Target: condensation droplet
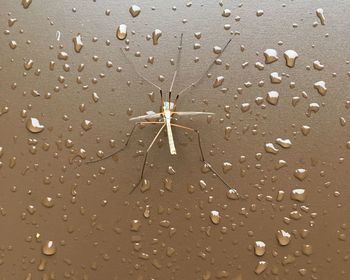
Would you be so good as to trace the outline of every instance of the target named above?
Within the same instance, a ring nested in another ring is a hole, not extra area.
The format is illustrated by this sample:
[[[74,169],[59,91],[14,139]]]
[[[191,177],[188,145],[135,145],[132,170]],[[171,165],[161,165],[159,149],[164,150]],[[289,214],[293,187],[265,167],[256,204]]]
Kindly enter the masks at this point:
[[[222,13],[222,16],[225,17],[229,17],[231,14],[231,10],[229,9],[224,9]]]
[[[284,56],[286,61],[286,65],[291,68],[295,66],[295,62],[298,57],[298,55],[296,51],[292,50],[288,50],[284,52]]]
[[[325,21],[324,10],[321,8],[319,8],[316,10],[316,14],[318,18],[319,18],[322,25],[325,25]]]
[[[266,261],[259,261],[254,271],[257,275],[259,275],[264,272],[267,268],[268,264]]]
[[[286,231],[282,230],[278,230],[276,234],[277,239],[280,245],[285,246],[289,244],[291,239],[291,235]]]
[[[117,29],[116,35],[119,40],[124,40],[127,36],[127,25],[125,24],[120,24]]]
[[[54,255],[57,251],[57,249],[53,241],[47,241],[43,244],[42,249],[42,253],[45,255],[49,256]]]
[[[77,34],[77,36],[73,38],[74,48],[74,49],[77,53],[81,53],[80,52],[83,46],[81,34],[79,34],[81,33]]]
[[[215,80],[213,84],[213,87],[216,88],[222,85],[224,81],[224,76],[218,76]]]
[[[281,147],[286,148],[290,148],[292,145],[292,141],[291,143],[290,139],[286,139],[278,138],[276,139],[276,143],[280,145]]]
[[[213,224],[219,224],[220,222],[221,216],[220,218],[220,213],[218,211],[214,210],[210,212],[210,218]]]
[[[272,105],[277,105],[279,98],[279,93],[276,91],[269,91],[267,94],[266,98],[267,102],[271,104]]]
[[[269,153],[276,154],[279,152],[279,149],[275,147],[273,143],[265,143],[265,151]]]
[[[262,241],[255,241],[255,243],[254,250],[256,255],[259,256],[263,256],[265,254],[266,248],[266,244]]]
[[[158,29],[155,29],[152,33],[152,35],[153,45],[157,45],[160,37],[162,36],[162,31]]]
[[[291,199],[296,201],[303,202],[305,201],[306,197],[306,193],[305,189],[293,189],[291,192]]]
[[[132,5],[129,9],[130,14],[134,17],[136,17],[140,14],[141,10],[141,8],[140,7],[136,5]]]
[[[41,125],[38,119],[36,118],[29,118],[26,123],[26,127],[30,132],[35,133],[39,133],[43,131],[44,129],[44,125]]]
[[[324,96],[327,92],[326,83],[323,81],[319,81],[315,83],[314,82],[314,87],[318,92],[320,95]]]
[[[274,49],[266,49],[264,52],[265,59],[265,63],[268,64],[272,63],[278,60],[279,59],[278,56],[277,51]]]
[[[294,173],[294,176],[301,181],[303,181],[307,176],[307,170],[302,168],[298,168],[300,169],[296,169]]]
[[[49,197],[44,197],[41,202],[43,206],[45,206],[47,208],[51,208],[55,205],[54,204],[53,198]]]
[[[30,4],[31,6],[32,0],[22,0],[22,5],[25,9],[29,8]]]

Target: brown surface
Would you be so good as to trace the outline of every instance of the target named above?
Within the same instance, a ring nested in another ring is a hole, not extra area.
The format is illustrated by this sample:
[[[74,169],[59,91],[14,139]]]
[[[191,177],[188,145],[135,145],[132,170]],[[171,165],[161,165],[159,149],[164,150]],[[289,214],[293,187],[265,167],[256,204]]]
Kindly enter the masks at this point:
[[[285,8],[280,1],[243,1],[243,7],[226,0],[221,8],[218,1],[193,1],[191,8],[181,1],[138,1],[142,13],[133,19],[128,11],[131,1],[35,1],[25,10],[19,1],[2,0],[0,4],[0,68],[1,111],[7,105],[9,110],[0,116],[0,146],[4,149],[0,174],[0,279],[82,279],[273,279],[349,279],[350,151],[345,145],[350,139],[349,124],[341,125],[340,118],[350,121],[349,97],[350,39],[348,35],[350,1],[285,1]],[[195,137],[174,130],[178,156],[170,156],[166,136],[162,135],[164,146],[156,145],[151,152],[145,175],[151,183],[151,189],[143,193],[138,190],[129,196],[131,185],[137,181],[143,158],[134,154],[145,149],[156,131],[154,127],[138,130],[130,147],[115,160],[109,159],[94,165],[83,164],[99,150],[110,153],[109,139],[115,139],[118,148],[133,125],[129,122],[128,108],[137,116],[159,108],[158,92],[154,104],[146,95],[155,88],[141,83],[118,49],[126,44],[115,37],[116,28],[122,23],[128,24],[129,55],[145,76],[159,84],[158,75],[164,75],[163,89],[168,90],[174,68],[169,61],[176,56],[179,33],[184,32],[183,55],[175,92],[199,77],[214,56],[212,48],[216,45],[222,46],[232,36],[233,41],[222,58],[223,65],[212,68],[212,77],[181,97],[178,105],[181,110],[210,111],[217,113],[209,125],[204,117],[181,118],[181,123],[201,130],[205,152],[208,158],[221,172],[222,162],[230,162],[234,167],[223,177],[243,195],[240,200],[228,200],[224,185],[208,173],[203,173]],[[288,149],[280,148],[277,155],[265,152],[264,144],[279,138],[289,138],[293,145]],[[279,59],[260,71],[253,66],[257,61],[264,62],[263,51],[271,47],[278,51]],[[277,90],[280,95],[278,105],[274,106],[265,102],[258,106],[254,101],[256,97],[265,97],[268,90]],[[25,126],[28,117],[37,117],[45,127],[43,132],[33,135]],[[282,53],[289,48],[299,53],[295,68],[287,68]],[[291,242],[283,247],[278,244],[275,233],[281,228],[292,234]],[[302,203],[290,199],[290,191],[295,188],[306,188],[307,200]],[[42,255],[41,247],[49,239],[57,245],[57,252],[51,256]],[[255,256],[252,249],[256,240],[264,241],[268,249],[263,257]],[[156,46],[144,38],[157,28],[164,33]],[[226,76],[223,86],[228,89],[225,94],[211,86],[218,75]],[[319,79],[326,82],[328,93],[323,97],[312,87]],[[269,74],[274,71],[287,74],[280,84],[270,84]],[[268,268],[259,277],[253,272],[259,260],[268,261]],[[318,20],[315,12],[319,7],[324,9],[326,25],[311,26]],[[75,52],[72,40],[80,32],[84,45],[80,53]],[[301,182],[293,174],[298,167],[308,170],[308,177]],[[218,226],[212,223],[209,216],[211,210],[220,211],[221,220]],[[88,159],[69,161],[81,148],[86,150]],[[40,201],[47,196],[54,198],[54,206],[46,209]],[[302,244],[312,244],[313,252],[309,257],[302,253]],[[173,191],[162,190],[165,177],[173,181]],[[310,103],[319,103],[319,112],[306,115]],[[32,69],[26,71],[22,65],[27,58],[35,60]],[[93,121],[93,128],[85,132],[80,125],[85,120]],[[138,231],[131,231],[131,220],[140,220],[141,226]],[[288,219],[292,210],[298,210],[302,216],[299,220]],[[326,66],[322,71],[315,70],[312,65],[316,59]],[[300,130],[302,125],[311,126],[311,132],[305,137]],[[275,166],[280,159],[287,161],[287,166],[276,171]],[[56,58],[60,51],[68,52],[68,61]],[[155,63],[143,69],[149,56],[155,56]],[[250,103],[250,110],[244,114],[240,108],[242,103]],[[282,202],[275,201],[279,190],[286,191]],[[234,128],[227,142],[224,131],[227,126]],[[283,260],[288,255],[296,257],[292,263],[284,265]],[[225,7],[233,12],[227,19],[221,15]],[[141,239],[139,250],[131,240],[136,236]],[[231,23],[231,31],[241,33],[233,35],[222,26]],[[146,205],[150,207],[150,219],[143,216]],[[169,246],[176,250],[172,257],[165,254]],[[39,272],[38,265],[43,260],[47,261],[44,270]],[[35,155],[29,139],[37,139]],[[8,47],[11,40],[18,42],[16,50]],[[292,107],[292,97],[301,97],[297,105]],[[7,21],[15,17],[18,21],[10,28]],[[51,59],[56,62],[54,71],[48,70]],[[16,166],[9,168],[11,157],[16,157]],[[91,95],[94,91],[101,98],[95,103]],[[80,62],[86,65],[82,72],[76,71]],[[175,168],[175,175],[168,175],[168,166]],[[202,179],[208,184],[203,190],[198,186]],[[202,38],[198,41],[193,34],[202,31]],[[201,43],[200,50],[193,50],[193,43]],[[255,16],[258,9],[265,10],[262,17]],[[70,64],[70,72],[62,70],[65,63]],[[83,102],[87,108],[83,113],[78,108]],[[35,97],[30,93],[35,89],[42,95]],[[20,117],[23,109],[28,111],[27,118]],[[106,67],[107,60],[113,61],[113,68]],[[253,84],[249,89],[243,86],[248,80]],[[310,231],[306,237],[300,238],[303,230]],[[72,140],[74,147],[66,146],[66,140]],[[302,278],[299,269],[306,269],[306,275]],[[187,192],[190,185],[195,187],[194,193]],[[140,59],[133,55],[137,50],[141,52]],[[48,91],[53,94],[50,99],[44,98]],[[57,30],[61,33],[60,40],[55,39]],[[262,153],[262,159],[256,160],[256,153]],[[43,148],[45,143],[51,145],[46,152]],[[262,87],[257,86],[260,80],[266,81]],[[116,72],[118,66],[123,67],[123,72]],[[62,84],[58,80],[61,75],[65,77]],[[32,204],[36,211],[26,210]],[[142,259],[142,253],[148,254],[148,259]],[[239,161],[241,156],[247,157],[243,163]],[[302,97],[302,91],[307,92],[307,98]],[[79,75],[83,83],[76,83]],[[224,63],[231,64],[227,71]],[[200,62],[193,63],[197,55]],[[240,65],[249,62],[245,69]]]

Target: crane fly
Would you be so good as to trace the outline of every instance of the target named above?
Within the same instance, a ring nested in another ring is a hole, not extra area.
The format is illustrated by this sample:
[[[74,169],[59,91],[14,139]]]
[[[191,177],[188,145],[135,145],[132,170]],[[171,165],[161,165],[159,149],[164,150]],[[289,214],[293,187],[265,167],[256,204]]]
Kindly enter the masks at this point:
[[[141,183],[144,178],[144,172],[149,152],[163,130],[166,129],[167,133],[170,155],[176,155],[177,153],[173,136],[172,128],[177,128],[193,132],[197,134],[198,143],[200,152],[200,159],[221,181],[228,189],[234,192],[238,195],[237,191],[228,184],[224,179],[212,166],[205,158],[202,147],[200,135],[199,131],[190,127],[184,126],[173,122],[176,116],[185,116],[212,115],[215,113],[205,112],[200,112],[188,111],[184,112],[178,111],[176,109],[177,102],[181,94],[182,94],[199,83],[212,67],[217,59],[221,56],[231,41],[233,39],[230,39],[221,51],[212,62],[200,78],[186,87],[177,94],[174,100],[172,100],[172,91],[174,83],[178,73],[178,69],[175,70],[168,95],[166,99],[164,98],[162,88],[140,74],[133,63],[128,58],[123,48],[120,49],[124,55],[136,74],[143,80],[159,90],[161,102],[159,114],[152,111],[148,111],[147,114],[131,118],[129,120],[135,122],[133,127],[130,132],[127,140],[122,148],[105,157],[87,162],[88,163],[93,163],[101,161],[111,157],[123,151],[128,145],[136,127],[142,125],[156,124],[161,126],[151,143],[148,147],[145,154],[140,177],[138,182],[133,187],[130,193],[134,191]],[[181,33],[180,43],[177,56],[177,68],[178,68],[181,55],[183,36]]]

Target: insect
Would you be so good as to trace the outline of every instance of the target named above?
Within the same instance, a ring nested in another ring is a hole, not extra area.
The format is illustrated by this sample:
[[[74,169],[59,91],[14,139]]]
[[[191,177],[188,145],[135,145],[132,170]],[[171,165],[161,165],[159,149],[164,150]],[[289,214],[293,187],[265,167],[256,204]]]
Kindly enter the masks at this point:
[[[212,166],[205,158],[202,147],[200,135],[199,131],[193,128],[184,126],[173,122],[176,116],[187,116],[208,115],[212,115],[215,113],[205,112],[196,112],[190,111],[182,112],[177,111],[177,102],[181,94],[182,94],[191,88],[196,86],[209,71],[228,46],[232,39],[228,41],[220,53],[219,53],[200,78],[176,94],[175,100],[172,100],[172,89],[177,76],[182,48],[183,34],[181,34],[177,57],[177,67],[174,73],[168,95],[166,99],[164,98],[162,88],[140,74],[133,63],[128,58],[123,48],[120,49],[137,75],[144,81],[158,89],[160,94],[160,101],[161,101],[159,114],[149,110],[146,115],[131,118],[130,121],[135,121],[134,125],[130,132],[129,137],[122,148],[105,157],[87,162],[88,163],[93,163],[101,161],[111,157],[123,151],[129,144],[133,134],[137,126],[155,124],[161,126],[151,143],[148,147],[145,154],[142,168],[139,180],[133,187],[130,193],[134,191],[141,183],[144,177],[145,168],[149,152],[163,130],[166,129],[167,133],[169,147],[171,155],[176,155],[176,149],[174,141],[172,128],[177,128],[193,132],[197,134],[198,144],[200,152],[200,159],[222,182],[226,187],[234,192],[238,195],[237,191],[228,184],[224,179]]]

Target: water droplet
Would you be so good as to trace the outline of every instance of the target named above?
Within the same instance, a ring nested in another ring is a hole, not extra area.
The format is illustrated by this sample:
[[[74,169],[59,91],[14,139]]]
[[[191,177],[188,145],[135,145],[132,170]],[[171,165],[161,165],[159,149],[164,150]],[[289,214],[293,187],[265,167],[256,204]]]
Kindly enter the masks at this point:
[[[92,128],[93,124],[92,122],[88,120],[84,120],[81,124],[81,127],[86,131],[90,130]]]
[[[141,10],[141,8],[140,7],[136,5],[132,5],[129,9],[130,14],[134,17],[136,17],[140,14]]]
[[[13,26],[15,23],[16,21],[17,23],[17,19],[15,18],[10,18],[8,21],[8,23],[9,27]]]
[[[216,88],[222,85],[224,81],[224,76],[218,76],[215,80],[213,84],[213,87]]]
[[[54,255],[57,251],[57,249],[53,241],[47,241],[43,244],[42,249],[42,253],[45,255],[49,256]]]
[[[17,42],[13,40],[11,40],[9,44],[9,45],[11,49],[15,49],[17,46]]]
[[[266,98],[267,102],[271,104],[272,105],[277,105],[279,98],[279,93],[276,91],[269,91],[267,94]]]
[[[306,125],[303,125],[301,128],[301,130],[304,136],[306,136],[310,133],[311,129],[311,127]]]
[[[284,56],[286,61],[286,65],[289,67],[293,67],[295,66],[295,62],[298,57],[298,55],[296,51],[292,50],[288,50],[284,52]]]
[[[126,39],[127,35],[127,25],[125,24],[120,24],[117,29],[116,35],[119,40],[123,40]]]
[[[241,110],[242,112],[246,112],[250,110],[250,103],[242,103],[241,106]]]
[[[306,197],[306,193],[305,189],[293,189],[291,192],[291,199],[296,201],[303,202],[305,201]]]
[[[54,203],[53,198],[49,197],[44,197],[41,202],[44,207],[49,208],[53,207],[54,205]]]
[[[162,31],[158,29],[155,29],[152,33],[152,35],[153,45],[157,45],[160,37],[162,36]]]
[[[141,221],[139,220],[132,220],[131,222],[131,226],[130,230],[135,232],[139,231],[139,230],[141,226]]]
[[[315,83],[314,82],[314,87],[318,92],[320,95],[324,96],[327,92],[326,83],[323,81],[319,81]]]
[[[83,46],[81,34],[79,32],[76,37],[73,38],[74,48],[74,49],[77,53],[81,53],[80,52]]]
[[[26,60],[24,64],[24,68],[27,70],[30,70],[32,67],[34,63],[35,62],[31,59],[27,59],[29,60]]]
[[[22,0],[22,5],[25,9],[29,8],[30,4],[31,6],[32,0]]]
[[[218,211],[214,210],[210,212],[210,218],[213,224],[217,224],[216,225],[220,223],[220,218],[221,220],[220,213]]]
[[[286,231],[282,230],[278,230],[276,234],[277,239],[280,245],[285,246],[289,244],[291,239],[291,235]]]
[[[274,49],[266,49],[264,52],[265,59],[265,63],[268,64],[272,63],[278,60],[279,59],[278,56],[277,51]]]
[[[286,148],[290,148],[292,146],[292,142],[288,139],[277,138],[276,141],[276,143],[280,145],[281,147]]]
[[[239,198],[238,192],[234,189],[229,189],[226,194],[227,196],[227,198],[234,200],[240,199]]]
[[[265,254],[266,248],[266,244],[262,241],[256,241],[255,244],[254,248],[255,252],[256,255],[259,256],[263,256]]]
[[[303,181],[307,176],[307,170],[302,168],[298,168],[300,169],[296,169],[294,173],[294,176],[301,181]]]
[[[257,10],[256,12],[256,16],[260,17],[261,16],[265,13],[264,12],[263,10]]]
[[[68,54],[65,52],[63,51],[58,54],[58,59],[63,60],[67,60],[68,58]]]
[[[313,65],[314,69],[319,70],[323,70],[324,69],[324,65],[322,64],[321,63],[319,60],[315,60],[313,63]]]
[[[222,13],[222,16],[225,17],[229,17],[231,14],[231,10],[229,9],[224,9]]]
[[[222,166],[223,171],[225,174],[232,169],[233,166],[232,163],[228,162],[224,162]]]
[[[143,179],[142,183],[140,188],[141,192],[145,192],[147,191],[151,188],[151,184],[149,180],[145,179]]]
[[[265,143],[265,151],[269,153],[276,154],[279,152],[279,149],[275,147],[273,143]]]
[[[254,271],[257,275],[259,275],[265,271],[268,265],[269,264],[265,261],[259,261]]]
[[[44,126],[40,124],[39,120],[36,118],[29,118],[26,123],[26,127],[30,132],[35,133],[39,133],[43,131],[44,130]]]
[[[311,255],[313,251],[312,246],[313,245],[307,244],[303,244],[302,247],[302,251],[304,255],[309,256]]]
[[[325,21],[324,10],[321,8],[319,8],[316,10],[316,14],[318,18],[319,18],[322,25],[325,25]]]
[[[195,38],[199,40],[200,39],[202,34],[200,33],[202,32],[195,32],[194,34]]]

